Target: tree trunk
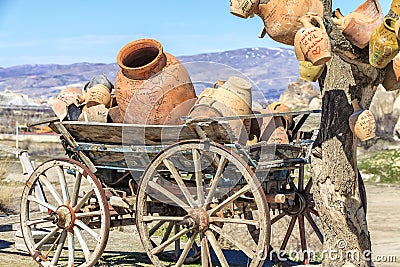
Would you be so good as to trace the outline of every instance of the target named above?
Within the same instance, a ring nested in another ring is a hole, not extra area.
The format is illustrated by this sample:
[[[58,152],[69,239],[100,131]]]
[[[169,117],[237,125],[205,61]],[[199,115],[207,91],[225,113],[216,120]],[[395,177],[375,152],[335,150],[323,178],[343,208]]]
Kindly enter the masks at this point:
[[[366,215],[359,190],[356,154],[357,141],[350,129],[348,120],[353,111],[351,103],[352,99],[358,99],[362,108],[368,108],[378,85],[382,82],[386,69],[377,69],[369,64],[368,53],[368,47],[361,49],[357,48],[347,41],[331,20],[332,0],[321,0],[324,4],[324,11],[325,23],[331,40],[333,56],[331,61],[327,63],[327,69],[319,81],[323,97],[321,127],[312,158],[313,183],[313,194],[316,206],[321,219],[324,238],[323,266],[371,266],[371,242],[366,219]],[[388,15],[395,16],[392,11]]]

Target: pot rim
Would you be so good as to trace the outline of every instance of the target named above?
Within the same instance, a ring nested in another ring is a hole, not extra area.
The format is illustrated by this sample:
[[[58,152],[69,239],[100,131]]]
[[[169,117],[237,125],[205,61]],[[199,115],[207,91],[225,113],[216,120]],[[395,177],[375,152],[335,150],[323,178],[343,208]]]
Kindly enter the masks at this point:
[[[144,39],[139,39],[131,42],[122,47],[119,52],[117,56],[117,63],[121,69],[125,69],[129,72],[134,71],[140,72],[157,66],[164,55],[163,48],[160,42],[154,39],[148,38],[142,38]],[[144,48],[154,48],[158,50],[158,52],[155,58],[147,64],[136,67],[132,67],[126,66],[123,62],[127,56],[138,50]],[[159,70],[163,69],[161,66]]]

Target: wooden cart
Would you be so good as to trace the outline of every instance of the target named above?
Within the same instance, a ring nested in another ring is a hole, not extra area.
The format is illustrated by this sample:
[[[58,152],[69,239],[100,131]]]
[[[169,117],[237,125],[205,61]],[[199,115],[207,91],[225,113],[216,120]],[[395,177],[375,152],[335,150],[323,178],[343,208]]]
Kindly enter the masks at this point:
[[[185,263],[198,262],[205,266],[233,266],[231,252],[247,257],[248,266],[261,266],[271,250],[284,250],[295,225],[298,221],[302,252],[308,261],[305,225],[307,220],[321,242],[323,238],[314,219],[318,214],[314,208],[311,191],[312,179],[305,180],[305,165],[310,163],[311,150],[318,131],[318,125],[304,131],[304,123],[311,114],[316,115],[319,111],[295,112],[220,118],[194,119],[187,118],[186,123],[180,126],[134,125],[107,123],[92,123],[72,121],[52,122],[49,126],[61,136],[61,141],[68,157],[61,159],[51,159],[35,169],[26,183],[21,199],[21,228],[26,245],[34,260],[44,266],[93,266],[98,262],[106,246],[111,227],[136,225],[144,248],[154,266],[163,266],[166,262],[180,266]],[[284,115],[292,115],[296,123],[292,130],[293,141],[286,145],[277,145],[260,142],[248,146],[240,145],[227,123],[233,119],[250,119]],[[286,215],[291,217],[288,229],[279,229],[283,236],[280,248],[271,248],[271,226]],[[250,242],[243,239],[244,234],[250,236]]]

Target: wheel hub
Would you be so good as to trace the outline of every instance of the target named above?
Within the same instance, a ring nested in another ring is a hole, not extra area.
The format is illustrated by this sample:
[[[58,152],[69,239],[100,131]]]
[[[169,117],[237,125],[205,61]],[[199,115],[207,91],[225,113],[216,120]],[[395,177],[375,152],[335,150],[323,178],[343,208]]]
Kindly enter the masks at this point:
[[[198,231],[198,232],[202,232],[206,231],[209,227],[209,216],[207,212],[204,208],[200,208],[196,209],[190,210],[184,221],[186,221],[188,226]]]
[[[295,192],[295,197],[292,205],[287,209],[287,213],[290,215],[298,215],[304,212],[307,207],[307,200],[305,196],[301,193],[299,192]]]
[[[67,228],[71,227],[73,225],[75,218],[75,214],[72,208],[68,206],[64,205],[61,206],[57,208],[55,216],[56,216],[55,222],[59,227],[64,229]]]

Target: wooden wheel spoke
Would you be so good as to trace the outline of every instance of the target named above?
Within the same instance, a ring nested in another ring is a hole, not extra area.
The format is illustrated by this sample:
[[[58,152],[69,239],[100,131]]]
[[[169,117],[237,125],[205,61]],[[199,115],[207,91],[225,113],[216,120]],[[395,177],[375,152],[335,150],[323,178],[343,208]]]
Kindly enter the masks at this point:
[[[189,252],[193,245],[198,234],[196,233],[191,236],[188,241],[184,246],[183,250],[176,264],[176,266],[181,266],[184,262]]]
[[[164,234],[162,239],[161,244],[167,241],[171,233],[174,226],[174,223],[172,222],[171,221],[168,225],[166,230]]]
[[[84,204],[86,204],[89,199],[94,193],[94,189],[92,189],[89,191],[82,197],[74,208],[74,211],[77,212],[82,208]]]
[[[319,217],[319,213],[313,208],[308,208],[305,210],[313,214],[318,217]]]
[[[211,246],[213,249],[222,267],[229,267],[229,265],[224,255],[223,254],[222,250],[213,233],[209,230],[208,229],[205,233],[209,242],[210,242]]]
[[[310,214],[310,213],[307,212],[304,214],[306,218],[312,227],[314,231],[319,239],[322,244],[324,240],[324,239],[322,234],[319,228],[314,220]]]
[[[211,217],[209,218],[210,222],[214,222],[229,223],[241,224],[250,225],[257,227],[259,227],[259,221],[257,220],[244,219],[226,218],[220,217],[216,216],[218,217]]]
[[[221,156],[216,172],[215,176],[214,176],[211,187],[208,193],[206,200],[204,204],[207,205],[211,202],[216,190],[220,180],[222,177],[222,173],[227,162],[226,158],[222,156]]]
[[[153,216],[147,215],[149,216],[143,216],[143,221],[146,222],[157,221],[161,220],[165,222],[166,221],[180,221],[184,220],[184,217],[180,216]]]
[[[63,166],[59,166],[55,169],[57,169],[58,177],[59,177],[60,185],[62,193],[62,197],[64,202],[68,202],[69,200],[69,196],[67,184],[66,180]]]
[[[89,261],[90,255],[90,251],[85,241],[79,228],[75,226],[73,228],[74,233],[76,236],[83,252],[86,261]]]
[[[247,185],[245,186],[232,195],[230,196],[218,205],[212,209],[207,212],[211,215],[218,211],[226,205],[231,202],[232,202],[238,198],[242,195],[250,190],[250,185]]]
[[[195,207],[195,201],[193,197],[190,193],[181,176],[177,170],[172,163],[168,159],[164,159],[163,162],[164,164],[168,169],[171,173],[178,185],[178,186],[188,202],[190,206],[191,207]]]
[[[150,251],[153,254],[157,254],[163,251],[165,248],[176,240],[177,240],[182,236],[192,230],[188,229],[183,229],[173,236],[164,242],[163,242],[158,246],[154,248]]]
[[[81,221],[79,220],[75,220],[75,224],[83,230],[90,234],[96,241],[99,241],[99,237],[97,233],[87,225]]]
[[[58,242],[55,253],[51,262],[51,264],[56,267],[59,260],[64,244],[67,236],[67,231],[64,230],[61,234],[61,236]]]
[[[289,239],[291,235],[295,224],[297,219],[297,216],[292,216],[292,218],[289,224],[289,225],[288,229],[286,233],[280,249],[281,250],[285,250],[286,247]]]
[[[58,204],[58,205],[62,205],[63,201],[60,196],[56,190],[47,178],[46,176],[42,175],[39,176],[39,181],[43,183],[48,189]]]
[[[271,225],[275,223],[281,219],[282,218],[286,216],[287,214],[284,212],[283,212],[279,214],[272,219],[271,220]]]
[[[75,182],[73,192],[71,198],[71,206],[75,206],[75,205],[77,201],[81,184],[82,176],[82,175],[77,169],[76,171]]]
[[[39,242],[35,244],[34,248],[35,250],[40,249],[43,245],[47,243],[47,241],[57,233],[60,229],[59,227],[55,227],[55,228],[43,237]]]
[[[305,264],[308,264],[309,259],[308,258],[308,254],[306,238],[305,231],[304,217],[303,215],[299,215],[298,217],[299,223],[299,229],[301,245],[303,255]]]
[[[256,253],[249,248],[242,244],[242,242],[238,241],[229,234],[219,227],[215,225],[210,225],[210,229],[214,231],[234,245],[242,251],[251,259],[256,258]]]
[[[68,266],[74,266],[75,250],[75,248],[74,233],[69,231],[68,232]]]
[[[306,186],[304,190],[306,193],[310,193],[311,188],[313,183],[312,182],[312,178],[310,178],[309,181],[308,181]]]
[[[304,189],[304,166],[305,165],[301,164],[299,170],[298,185],[298,189],[299,191],[303,191]]]
[[[26,198],[30,201],[37,203],[37,204],[47,208],[52,211],[56,211],[57,209],[57,208],[49,203],[43,201],[36,198],[34,197],[36,196],[30,195]]]
[[[26,222],[28,226],[41,224],[44,223],[48,223],[49,221],[48,219],[44,218],[40,219],[32,220],[29,220]]]
[[[198,150],[196,149],[192,149],[193,163],[194,161],[195,177],[196,182],[197,196],[198,206],[203,206],[205,201],[204,200],[203,183],[203,179],[201,169],[201,165],[200,154]]]
[[[152,227],[149,231],[149,236],[152,236],[161,226],[165,224],[166,221],[159,221],[157,224]]]
[[[177,205],[181,207],[186,210],[189,208],[188,204],[185,203],[180,199],[172,193],[160,185],[153,181],[149,181],[148,186],[156,190],[168,198],[172,201]]]
[[[201,236],[201,262],[202,267],[205,267],[212,266],[210,253],[209,252],[209,248],[207,239],[205,235],[203,233]]]

